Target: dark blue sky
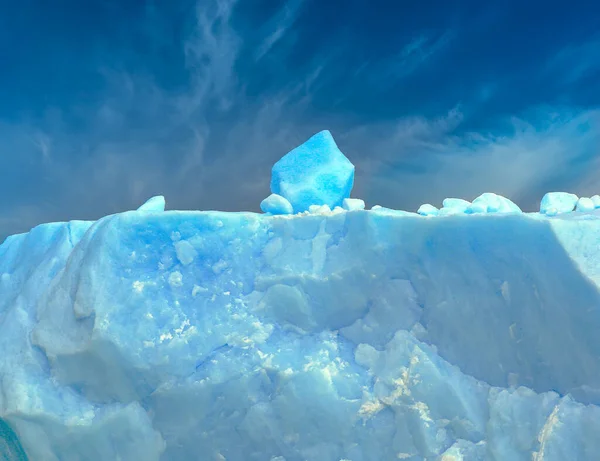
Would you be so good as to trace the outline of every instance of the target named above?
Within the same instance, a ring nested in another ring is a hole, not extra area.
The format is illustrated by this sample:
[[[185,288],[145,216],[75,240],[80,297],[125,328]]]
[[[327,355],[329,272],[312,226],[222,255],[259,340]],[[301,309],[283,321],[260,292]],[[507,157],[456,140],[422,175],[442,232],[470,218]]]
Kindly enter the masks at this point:
[[[0,2],[0,183],[0,237],[49,220],[90,219],[137,206],[152,194],[165,194],[169,209],[257,210],[260,200],[268,194],[270,167],[274,161],[315,132],[328,127],[357,169],[355,193],[369,203],[410,210],[425,202],[439,203],[447,195],[470,199],[487,190],[507,195],[525,208],[535,209],[544,191],[565,189],[585,195],[600,192],[598,181],[600,107],[600,5],[590,1],[542,2],[302,0],[187,0],[164,2],[113,0]]]

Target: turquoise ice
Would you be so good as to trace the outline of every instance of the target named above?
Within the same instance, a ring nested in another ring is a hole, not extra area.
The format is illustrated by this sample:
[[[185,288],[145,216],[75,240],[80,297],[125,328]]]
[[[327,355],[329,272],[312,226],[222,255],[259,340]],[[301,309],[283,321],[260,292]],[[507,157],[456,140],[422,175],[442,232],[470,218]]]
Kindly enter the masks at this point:
[[[293,208],[289,201],[283,197],[279,195],[275,194],[271,194],[261,202],[260,206],[262,211],[274,215],[293,214]]]
[[[330,132],[326,130],[316,134],[303,144],[290,152],[281,159],[273,166],[271,184],[271,191],[286,198],[292,205],[295,213],[307,211],[311,205],[327,205],[332,209],[337,206],[342,206],[343,199],[348,198],[352,189],[354,180],[354,166],[338,148]]]
[[[544,195],[540,205],[540,212],[552,216],[561,213],[567,213],[573,211],[579,199],[577,195],[564,192],[551,192]]]
[[[165,211],[166,202],[164,196],[154,196],[149,199],[142,205],[138,209],[138,211],[156,212],[160,212]]]

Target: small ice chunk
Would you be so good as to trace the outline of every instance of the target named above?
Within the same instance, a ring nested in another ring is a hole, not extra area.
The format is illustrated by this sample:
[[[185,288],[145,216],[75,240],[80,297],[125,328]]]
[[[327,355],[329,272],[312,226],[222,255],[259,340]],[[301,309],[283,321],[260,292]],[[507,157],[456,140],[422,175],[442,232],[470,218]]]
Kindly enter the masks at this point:
[[[583,212],[587,212],[592,211],[596,208],[595,207],[593,200],[590,198],[585,197],[581,197],[577,202],[576,207],[576,211]]]
[[[343,199],[349,197],[354,183],[354,166],[338,148],[330,132],[326,130],[316,134],[303,144],[287,154],[274,165],[272,170],[271,191],[286,198],[291,204],[295,213],[307,211],[311,205],[327,205],[331,208],[342,205]]]
[[[260,207],[263,212],[272,214],[273,215],[278,215],[293,214],[293,208],[290,202],[284,197],[280,195],[276,194],[271,194],[261,202]]]
[[[308,210],[310,214],[326,214],[331,213],[331,208],[327,205],[310,205]]]
[[[592,202],[594,203],[594,207],[596,208],[600,208],[600,195],[595,195],[591,197]]]
[[[462,212],[464,212],[471,206],[471,202],[463,199],[457,198],[447,198],[443,200],[443,208],[452,208]]]
[[[483,212],[492,213],[522,213],[521,209],[512,201],[500,195],[488,192],[482,194],[474,200],[470,208],[471,213]]]
[[[364,201],[360,199],[350,198],[345,198],[342,202],[342,207],[343,209],[348,211],[363,210],[365,209],[365,203]]]
[[[546,194],[545,194],[541,201],[540,208],[540,213],[544,214],[548,214],[547,211],[552,208],[556,209],[557,214],[571,212],[573,211],[578,201],[578,196],[574,194],[563,192],[551,192]]]
[[[142,205],[136,211],[153,212],[161,212],[165,211],[166,202],[164,196],[154,196],[149,199]]]
[[[439,212],[439,210],[434,206],[430,204],[422,204],[417,211],[417,213],[423,216],[437,216]]]

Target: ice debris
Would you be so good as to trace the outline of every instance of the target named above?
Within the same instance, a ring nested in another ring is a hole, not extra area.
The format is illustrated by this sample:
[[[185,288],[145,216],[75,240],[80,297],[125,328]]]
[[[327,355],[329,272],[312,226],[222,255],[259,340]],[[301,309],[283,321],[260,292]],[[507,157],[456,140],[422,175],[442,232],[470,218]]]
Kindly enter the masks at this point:
[[[365,203],[363,200],[354,198],[344,198],[343,202],[342,203],[342,208],[345,210],[349,211],[364,210],[365,208]]]
[[[331,208],[327,205],[310,205],[307,211],[308,211],[309,214],[327,214],[332,212]]]
[[[438,208],[430,204],[424,204],[419,207],[417,213],[424,216],[437,216],[439,212]]]
[[[582,197],[578,199],[576,206],[576,211],[583,212],[587,212],[592,211],[596,208],[595,207],[593,200],[590,198],[584,197]]]
[[[471,202],[458,198],[447,198],[443,200],[442,206],[439,210],[430,204],[424,204],[418,209],[417,213],[424,216],[444,216],[470,214],[489,213],[521,213],[522,211],[516,204],[509,199],[494,193],[483,193]]]
[[[261,202],[260,207],[263,212],[272,214],[273,215],[278,215],[293,214],[293,208],[290,202],[285,198],[280,195],[276,194],[272,194]]]
[[[456,210],[460,212],[464,212],[468,210],[471,205],[469,201],[463,199],[457,198],[445,198],[442,204],[443,208],[452,209]]]
[[[162,196],[154,196],[149,199],[142,205],[136,211],[153,212],[164,212],[166,205],[165,197],[161,195]]]
[[[579,197],[575,194],[563,192],[549,192],[544,195],[541,201],[540,208],[540,213],[552,216],[562,213],[567,213],[573,211],[578,201]]]
[[[522,211],[516,204],[507,198],[493,193],[483,193],[472,202],[471,209],[472,212],[476,212],[499,213],[521,213]]]
[[[287,154],[272,167],[271,192],[285,197],[291,204],[295,213],[307,211],[311,205],[327,205],[332,209],[337,206],[341,206],[344,199],[349,197],[353,186],[354,178],[354,166],[338,148],[330,132],[326,130],[316,134],[304,143]]]

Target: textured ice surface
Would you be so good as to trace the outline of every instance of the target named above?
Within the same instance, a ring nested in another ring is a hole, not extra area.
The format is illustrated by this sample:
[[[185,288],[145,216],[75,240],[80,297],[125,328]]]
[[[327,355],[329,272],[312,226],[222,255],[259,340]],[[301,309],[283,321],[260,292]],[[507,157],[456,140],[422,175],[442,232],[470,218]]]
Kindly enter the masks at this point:
[[[271,184],[271,191],[286,198],[292,205],[295,213],[309,210],[310,205],[327,205],[332,209],[337,206],[341,206],[344,198],[348,198],[353,187],[354,175],[354,167],[351,163],[338,148],[330,132],[325,130],[316,134],[303,144],[290,152],[281,159],[273,166]]]
[[[0,248],[0,429],[15,460],[20,446],[31,460],[322,460],[464,459],[469,460],[595,460],[600,452],[600,315],[600,218],[594,214],[558,219],[535,214],[463,215],[431,218],[380,208],[362,213],[337,212],[283,216],[210,212],[121,213],[98,221],[44,225],[8,239]]]
[[[148,461],[276,461],[499,460],[569,461],[600,459],[600,211],[558,213],[567,209],[565,196],[545,196],[554,216],[523,213],[509,200],[488,192],[471,202],[447,198],[439,212],[429,204],[412,213],[376,206],[365,212],[362,200],[349,199],[352,171],[326,131],[311,139],[273,170],[297,213],[292,215],[286,200],[271,196],[262,207],[268,214],[164,211],[164,197],[153,198],[138,210],[105,217],[99,221],[46,224],[7,239],[0,247],[0,456],[6,460],[59,461],[143,460]]]

